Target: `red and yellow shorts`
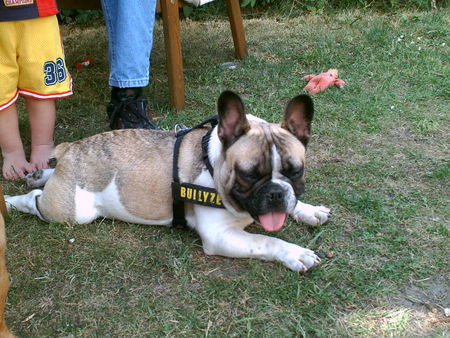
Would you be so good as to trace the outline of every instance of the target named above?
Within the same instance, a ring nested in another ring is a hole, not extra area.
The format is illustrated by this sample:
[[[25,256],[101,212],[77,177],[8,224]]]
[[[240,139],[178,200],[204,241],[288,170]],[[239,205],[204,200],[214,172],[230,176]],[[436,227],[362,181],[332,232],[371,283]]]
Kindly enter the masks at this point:
[[[62,43],[56,16],[50,16],[33,19],[0,22],[0,112],[15,103],[19,93],[23,96],[38,99],[53,99],[66,97],[72,95],[72,79],[66,67]]]

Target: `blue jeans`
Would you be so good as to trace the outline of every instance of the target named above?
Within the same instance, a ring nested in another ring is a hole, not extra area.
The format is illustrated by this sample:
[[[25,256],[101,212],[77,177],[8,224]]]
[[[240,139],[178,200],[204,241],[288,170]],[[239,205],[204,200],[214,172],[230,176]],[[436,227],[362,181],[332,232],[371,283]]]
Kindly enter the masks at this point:
[[[110,72],[109,85],[122,88],[135,87],[143,87],[149,84],[150,70],[150,57],[153,40],[153,31],[155,19],[156,0],[102,0],[102,7],[108,33],[108,40]]]

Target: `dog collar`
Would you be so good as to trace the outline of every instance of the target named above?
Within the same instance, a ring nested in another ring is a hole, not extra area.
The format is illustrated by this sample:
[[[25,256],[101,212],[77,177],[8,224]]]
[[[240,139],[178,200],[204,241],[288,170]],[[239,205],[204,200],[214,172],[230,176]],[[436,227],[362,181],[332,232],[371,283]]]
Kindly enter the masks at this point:
[[[212,177],[214,171],[209,159],[208,152],[208,146],[213,128],[218,122],[218,116],[216,115],[191,128],[183,129],[176,133],[176,139],[174,147],[173,162],[173,177],[172,188],[173,210],[173,216],[172,225],[179,228],[183,228],[187,226],[187,222],[185,216],[184,203],[191,203],[218,208],[225,208],[219,194],[215,189],[188,183],[181,183],[179,177],[179,170],[178,166],[179,150],[184,136],[195,129],[204,128],[206,124],[211,124],[211,127],[202,139],[202,159]]]

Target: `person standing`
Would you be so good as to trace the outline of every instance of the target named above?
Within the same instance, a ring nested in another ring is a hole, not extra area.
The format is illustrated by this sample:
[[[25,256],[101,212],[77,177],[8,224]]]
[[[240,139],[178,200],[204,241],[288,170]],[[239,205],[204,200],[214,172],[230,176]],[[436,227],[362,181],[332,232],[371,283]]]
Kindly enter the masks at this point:
[[[111,97],[107,107],[107,111],[111,129],[135,128],[152,129],[158,129],[151,119],[148,103],[143,91],[150,81],[150,58],[153,42],[153,32],[155,20],[156,0],[101,0],[102,7],[108,34],[109,68],[110,66],[109,84],[111,88]]]
[[[62,42],[57,19],[58,8],[55,0],[2,0],[0,4],[0,146],[3,159],[2,174],[5,179],[18,179],[35,170],[48,168],[48,161],[54,148],[53,140],[56,112],[55,99],[68,97],[73,94],[72,89],[72,79],[66,67]],[[31,130],[31,152],[29,161],[27,161],[20,135],[16,102],[19,95],[24,96]]]

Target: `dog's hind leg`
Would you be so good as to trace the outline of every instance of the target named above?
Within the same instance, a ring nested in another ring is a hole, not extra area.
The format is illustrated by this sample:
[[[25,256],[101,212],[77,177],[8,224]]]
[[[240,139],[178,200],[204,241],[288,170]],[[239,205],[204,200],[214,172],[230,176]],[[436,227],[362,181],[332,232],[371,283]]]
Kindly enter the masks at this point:
[[[40,219],[45,220],[42,216],[37,206],[37,201],[38,197],[42,195],[43,191],[39,189],[35,189],[24,195],[12,196],[5,195],[5,202],[9,211],[12,207],[22,212],[32,214],[38,216]]]
[[[28,187],[31,188],[36,188],[43,187],[48,180],[53,174],[55,169],[38,169],[31,173],[26,176],[25,179]]]

